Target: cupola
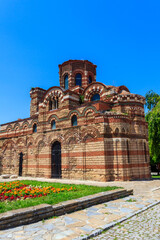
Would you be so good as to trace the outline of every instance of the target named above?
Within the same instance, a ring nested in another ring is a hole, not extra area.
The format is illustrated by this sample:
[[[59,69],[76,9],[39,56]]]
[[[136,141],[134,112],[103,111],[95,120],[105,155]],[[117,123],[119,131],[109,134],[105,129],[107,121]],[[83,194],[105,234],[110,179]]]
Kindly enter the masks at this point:
[[[83,89],[93,82],[96,82],[96,68],[97,66],[87,60],[69,60],[60,65],[59,66],[59,72],[60,86],[67,90],[67,89],[71,89],[77,86],[78,86]]]

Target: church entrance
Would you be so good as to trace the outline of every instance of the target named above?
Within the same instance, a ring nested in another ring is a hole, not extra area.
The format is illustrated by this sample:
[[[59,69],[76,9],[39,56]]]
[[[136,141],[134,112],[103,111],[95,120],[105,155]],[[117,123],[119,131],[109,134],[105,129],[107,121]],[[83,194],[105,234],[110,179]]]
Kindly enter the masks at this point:
[[[53,143],[51,149],[51,178],[61,178],[61,146],[60,142],[57,141]]]
[[[23,155],[22,151],[19,155],[19,176],[22,176],[23,164]]]

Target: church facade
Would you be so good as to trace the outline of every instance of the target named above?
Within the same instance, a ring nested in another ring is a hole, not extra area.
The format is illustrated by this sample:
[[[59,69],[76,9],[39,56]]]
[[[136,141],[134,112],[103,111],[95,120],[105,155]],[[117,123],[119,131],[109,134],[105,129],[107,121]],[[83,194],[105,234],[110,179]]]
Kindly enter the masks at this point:
[[[117,87],[104,84],[100,82],[96,82],[96,65],[86,60],[69,60],[59,66],[59,73],[60,87],[55,86],[45,90],[37,87],[31,89],[30,94],[31,98],[30,113],[30,117],[1,125],[0,134],[0,174],[15,174],[21,176],[28,176],[54,178],[58,178],[77,179],[102,181],[150,179],[150,171],[147,126],[144,115],[144,108],[145,98],[139,95],[130,93],[127,87],[123,86]]]

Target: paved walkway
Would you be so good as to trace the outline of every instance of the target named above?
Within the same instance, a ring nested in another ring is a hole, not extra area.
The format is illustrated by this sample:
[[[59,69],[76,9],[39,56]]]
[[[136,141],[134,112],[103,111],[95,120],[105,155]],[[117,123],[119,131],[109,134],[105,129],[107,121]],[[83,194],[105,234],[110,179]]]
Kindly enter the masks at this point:
[[[120,182],[112,182],[102,183],[90,181],[84,181],[67,180],[39,179],[44,181],[53,182],[74,183],[78,184],[78,183],[90,185],[107,186],[107,185],[112,186],[121,186],[127,189],[134,188],[134,195],[120,199],[108,202],[98,205],[79,211],[69,214],[64,215],[60,217],[38,222],[39,223],[31,224],[27,225],[8,230],[0,231],[0,239],[11,240],[15,239],[34,240],[52,240],[61,239],[65,240],[74,239],[87,239],[87,236],[96,234],[107,228],[115,223],[124,219],[130,217],[135,214],[142,209],[146,209],[146,207],[156,203],[160,200],[160,180],[148,181]],[[120,238],[123,239],[131,239],[129,238]],[[103,239],[109,239],[108,237]],[[144,239],[143,237],[138,239]],[[157,204],[157,209],[159,206]],[[143,231],[143,226],[141,230]]]
[[[157,205],[135,216],[130,219],[127,220],[121,224],[119,224],[98,236],[92,239],[96,240],[100,240],[104,239],[111,240],[122,240],[120,239],[131,240],[135,239],[138,240],[138,239],[145,240],[160,240],[160,204]]]

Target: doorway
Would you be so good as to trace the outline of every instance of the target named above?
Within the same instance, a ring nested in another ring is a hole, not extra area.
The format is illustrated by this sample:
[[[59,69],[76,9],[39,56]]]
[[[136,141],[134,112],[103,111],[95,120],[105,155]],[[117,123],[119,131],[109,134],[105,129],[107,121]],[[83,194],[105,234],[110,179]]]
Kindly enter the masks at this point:
[[[19,155],[19,176],[22,176],[23,166],[23,155],[22,151]]]
[[[61,170],[61,146],[60,142],[57,141],[53,143],[51,149],[51,178],[61,178],[62,173]]]

